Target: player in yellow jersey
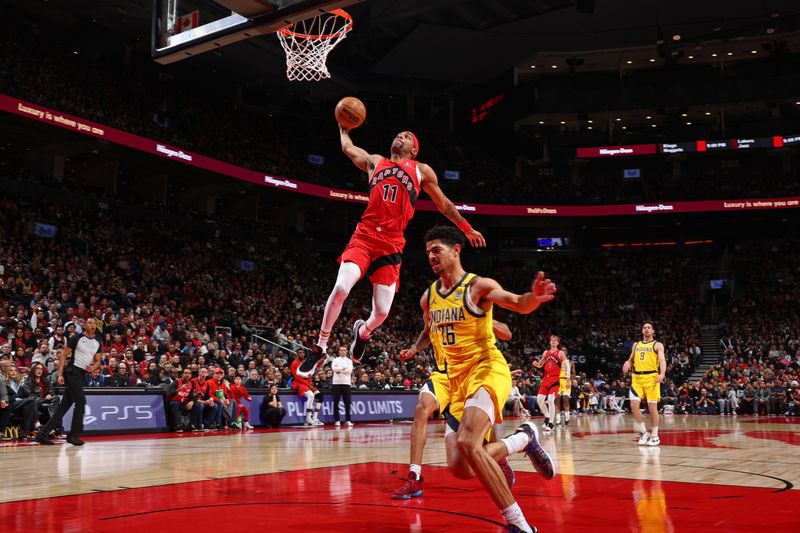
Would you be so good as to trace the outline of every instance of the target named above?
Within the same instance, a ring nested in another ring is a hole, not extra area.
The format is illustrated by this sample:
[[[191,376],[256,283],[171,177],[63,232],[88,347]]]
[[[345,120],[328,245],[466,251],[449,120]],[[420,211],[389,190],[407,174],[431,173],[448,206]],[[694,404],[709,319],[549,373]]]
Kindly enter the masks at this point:
[[[507,531],[531,533],[536,530],[528,524],[509,487],[498,463],[513,453],[525,452],[536,470],[547,480],[555,476],[555,464],[539,444],[537,428],[527,421],[514,433],[497,442],[485,442],[494,423],[502,422],[502,410],[511,388],[511,374],[504,357],[497,348],[492,326],[492,309],[494,304],[524,314],[530,313],[555,297],[556,286],[540,272],[532,284],[531,291],[521,295],[505,291],[497,281],[465,272],[460,262],[460,253],[465,242],[461,233],[455,227],[437,226],[427,232],[424,238],[428,260],[438,279],[420,300],[431,344],[437,356],[444,355],[450,380],[450,413],[445,439],[448,468],[457,478],[466,479],[477,476],[507,521]]]
[[[630,392],[630,402],[636,425],[639,432],[638,445],[658,446],[661,442],[658,434],[659,418],[657,405],[660,399],[660,386],[665,380],[666,364],[664,346],[661,342],[654,340],[655,331],[652,323],[646,321],[642,327],[643,340],[635,343],[632,347],[630,356],[623,366],[622,371],[626,374],[630,369],[633,375]],[[651,423],[651,431],[647,430],[640,407],[642,399],[647,400]]]
[[[392,499],[405,500],[422,496],[423,492],[422,460],[427,437],[427,422],[433,416],[438,416],[445,413],[450,403],[450,385],[444,358],[434,353],[432,360],[433,369],[429,379],[420,391],[414,414],[410,440],[410,463],[408,477],[404,484],[392,493]],[[399,360],[404,361],[425,349],[430,345],[428,329],[424,327],[412,347],[400,351]],[[493,320],[493,330],[496,337],[501,340],[509,340],[513,337],[507,325]],[[515,475],[507,460],[503,460],[500,464],[509,486],[514,486]],[[496,441],[497,427],[492,433],[492,439]],[[428,298],[428,290],[422,298]]]
[[[568,425],[570,417],[570,409],[571,387],[572,379],[575,374],[575,366],[568,354],[566,349],[562,344],[561,349],[564,353],[565,357],[564,361],[562,361],[559,379],[558,395],[555,402],[556,407],[555,420],[556,425],[561,425],[563,420],[564,426]]]

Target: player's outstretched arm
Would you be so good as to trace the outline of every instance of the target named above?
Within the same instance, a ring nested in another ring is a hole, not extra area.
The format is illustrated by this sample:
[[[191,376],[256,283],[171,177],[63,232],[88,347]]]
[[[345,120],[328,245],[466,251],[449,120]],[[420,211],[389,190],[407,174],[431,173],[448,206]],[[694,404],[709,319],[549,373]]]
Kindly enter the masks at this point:
[[[423,312],[423,328],[420,332],[417,339],[411,348],[407,348],[400,351],[399,357],[400,361],[404,361],[413,356],[420,351],[426,348],[430,345],[429,331],[430,319],[429,320],[428,306],[429,288],[423,294],[420,300],[420,305]]]
[[[506,324],[496,320],[493,320],[493,331],[496,338],[502,341],[509,341],[512,337],[512,333],[510,329]]]
[[[370,154],[362,148],[355,146],[349,135],[349,130],[345,129],[340,126],[340,138],[342,150],[358,168],[370,174],[375,167],[380,156],[374,154]]]
[[[430,340],[427,326],[419,334],[417,339],[411,347],[401,350],[399,357],[399,361],[404,361],[414,356],[421,351],[427,348],[430,344]]]
[[[432,168],[428,165],[420,162],[418,166],[422,175],[422,188],[430,197],[439,211],[463,232],[473,247],[485,247],[486,243],[484,238],[481,233],[473,229],[469,223],[458,211],[452,201],[445,196],[438,184],[438,178]]]
[[[477,301],[479,306],[484,302],[498,305],[503,308],[523,314],[528,314],[534,311],[542,304],[554,300],[557,287],[551,280],[546,278],[543,272],[539,272],[534,280],[530,291],[521,295],[505,290],[498,282],[490,278],[478,278],[472,288],[473,301]]]

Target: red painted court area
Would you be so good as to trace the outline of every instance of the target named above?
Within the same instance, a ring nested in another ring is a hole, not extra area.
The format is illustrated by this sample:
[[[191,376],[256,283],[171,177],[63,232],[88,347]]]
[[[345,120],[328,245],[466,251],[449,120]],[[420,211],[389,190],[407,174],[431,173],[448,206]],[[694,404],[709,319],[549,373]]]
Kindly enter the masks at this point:
[[[425,490],[424,497],[403,502],[390,500],[389,493],[399,484],[406,465],[382,463],[366,464],[210,480],[199,482],[95,493],[84,495],[0,504],[3,531],[59,531],[82,532],[179,531],[184,528],[238,532],[264,531],[387,532],[455,532],[502,531],[499,514],[478,483],[457,481],[442,467],[424,468]],[[797,531],[800,495],[798,491],[580,476],[559,476],[547,483],[535,474],[519,473],[515,493],[530,522],[543,532],[624,531],[660,532],[701,531],[753,532],[763,528],[766,515],[772,532]]]

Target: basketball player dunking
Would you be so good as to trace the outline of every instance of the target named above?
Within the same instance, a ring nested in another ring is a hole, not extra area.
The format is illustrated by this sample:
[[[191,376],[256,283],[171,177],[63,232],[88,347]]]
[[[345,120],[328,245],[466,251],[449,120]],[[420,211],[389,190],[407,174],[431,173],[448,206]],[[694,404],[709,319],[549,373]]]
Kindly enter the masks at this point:
[[[634,343],[628,360],[624,364],[622,370],[624,374],[631,370],[633,375],[630,391],[630,402],[639,436],[638,445],[657,446],[661,443],[658,433],[659,419],[657,405],[660,400],[660,384],[664,382],[666,369],[666,364],[664,346],[661,342],[654,340],[654,329],[652,323],[646,321],[642,327],[643,341]],[[640,407],[640,403],[643,398],[647,401],[651,424],[651,431],[647,430]]]
[[[354,362],[360,361],[372,332],[381,325],[388,315],[396,292],[399,287],[399,275],[403,249],[405,244],[404,231],[414,214],[415,204],[421,191],[425,191],[440,211],[465,234],[471,244],[476,247],[485,246],[485,238],[466,221],[439,188],[437,175],[429,165],[415,161],[419,151],[418,138],[410,130],[399,133],[392,143],[390,158],[368,152],[354,145],[347,129],[340,127],[340,137],[342,149],[358,168],[369,175],[369,200],[360,222],[339,260],[340,266],[334,287],[326,303],[317,343],[300,367],[297,374],[308,377],[324,357],[332,328],[351,289],[366,274],[373,285],[372,311],[367,321],[357,319],[352,328],[351,356]]]
[[[562,364],[567,364],[565,353],[559,348],[560,338],[556,335],[551,335],[549,339],[550,349],[543,352],[542,357],[537,361],[533,363],[534,367],[540,368],[544,367],[544,375],[537,396],[537,403],[545,418],[543,428],[546,432],[554,430],[555,414],[555,398],[558,392]]]
[[[446,361],[450,391],[450,414],[445,435],[447,466],[456,478],[465,479],[477,476],[507,522],[507,532],[535,532],[527,522],[511,491],[499,464],[510,454],[525,452],[536,470],[547,480],[555,477],[555,466],[552,459],[540,445],[535,425],[529,422],[522,424],[516,432],[497,442],[486,442],[493,424],[502,422],[502,409],[511,390],[511,375],[506,360],[497,347],[492,325],[492,312],[494,304],[522,314],[528,314],[555,297],[556,286],[540,272],[532,284],[530,292],[520,295],[504,290],[497,281],[465,272],[460,262],[460,253],[464,244],[463,235],[452,226],[436,226],[425,234],[426,255],[438,279],[420,300],[426,328],[435,353]]]

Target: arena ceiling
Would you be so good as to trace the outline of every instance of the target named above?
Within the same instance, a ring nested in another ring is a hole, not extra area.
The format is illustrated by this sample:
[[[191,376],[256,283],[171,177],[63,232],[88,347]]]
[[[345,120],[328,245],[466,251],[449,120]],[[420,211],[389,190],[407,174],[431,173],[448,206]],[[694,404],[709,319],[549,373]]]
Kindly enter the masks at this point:
[[[367,0],[348,9],[355,19],[355,29],[328,60],[335,79],[327,84],[339,89],[369,86],[402,92],[409,88],[443,90],[484,82],[502,73],[524,68],[544,57],[604,50],[655,48],[659,40],[671,47],[686,46],[700,42],[754,39],[770,40],[781,34],[795,31],[800,17],[800,7],[796,0],[703,0],[421,0]],[[7,0],[10,4],[76,30],[84,42],[94,34],[124,36],[144,50],[149,49],[152,0],[47,0],[43,1]],[[252,82],[284,86],[284,54],[273,36],[243,42],[188,60],[201,67]],[[318,84],[319,90],[325,90],[326,84]]]

